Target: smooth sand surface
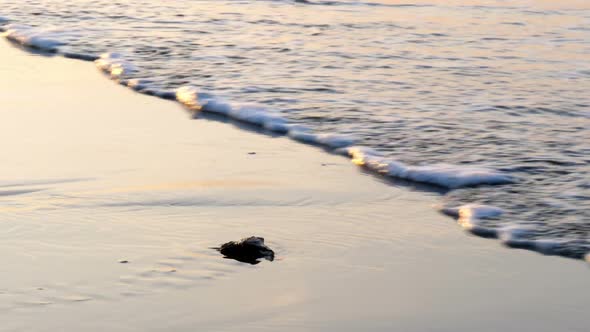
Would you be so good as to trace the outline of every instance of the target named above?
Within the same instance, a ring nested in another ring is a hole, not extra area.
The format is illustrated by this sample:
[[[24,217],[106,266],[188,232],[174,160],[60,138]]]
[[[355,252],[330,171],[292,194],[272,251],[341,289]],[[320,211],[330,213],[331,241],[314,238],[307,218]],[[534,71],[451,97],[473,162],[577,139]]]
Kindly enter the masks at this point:
[[[34,55],[0,42],[0,272],[0,331],[520,331],[588,331],[590,300],[588,265],[582,262],[501,247],[497,242],[466,235],[452,220],[436,213],[439,195],[427,188],[390,183],[361,171],[345,159],[296,142],[236,128],[229,123],[191,118],[175,103],[137,94],[106,79],[88,62]],[[276,260],[252,266],[223,258],[209,247],[250,235],[263,236],[278,255]]]

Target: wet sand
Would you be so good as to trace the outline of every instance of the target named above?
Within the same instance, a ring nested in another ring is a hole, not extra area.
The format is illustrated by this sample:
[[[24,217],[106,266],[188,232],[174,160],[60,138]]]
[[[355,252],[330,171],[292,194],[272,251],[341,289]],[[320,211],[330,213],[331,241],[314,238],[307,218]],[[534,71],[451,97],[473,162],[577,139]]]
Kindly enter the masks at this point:
[[[3,41],[0,45],[0,165],[0,251],[1,255],[0,316],[3,331],[437,331],[585,331],[590,324],[586,311],[590,306],[588,267],[584,262],[505,248],[495,242],[466,235],[452,220],[435,212],[439,196],[433,188],[386,182],[357,168],[346,159],[281,137],[272,137],[213,119],[193,119],[175,103],[133,93],[104,78],[91,63],[29,54]],[[278,259],[252,266],[223,258],[209,247],[250,235],[264,236]]]

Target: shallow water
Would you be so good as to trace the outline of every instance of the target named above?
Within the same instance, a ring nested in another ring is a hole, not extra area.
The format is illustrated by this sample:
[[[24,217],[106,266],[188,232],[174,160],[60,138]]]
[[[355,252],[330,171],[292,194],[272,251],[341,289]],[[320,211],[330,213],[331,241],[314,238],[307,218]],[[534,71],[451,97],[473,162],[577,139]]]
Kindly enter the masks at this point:
[[[359,138],[358,144],[380,151],[385,158],[411,165],[435,165],[440,163],[490,168],[511,175],[516,183],[451,190],[444,197],[444,205],[455,206],[473,202],[504,208],[504,215],[478,222],[481,227],[494,231],[518,229],[519,239],[551,242],[549,253],[579,258],[590,250],[590,136],[589,131],[590,101],[587,92],[590,87],[590,6],[582,1],[453,1],[444,3],[423,1],[184,1],[164,2],[152,0],[110,1],[23,1],[2,0],[0,14],[17,24],[32,26],[40,41],[63,52],[96,56],[104,52],[119,52],[138,70],[126,73],[125,78],[140,78],[153,89],[171,91],[190,84],[232,103],[251,103],[273,109],[291,122],[304,125],[318,132],[350,134]]]

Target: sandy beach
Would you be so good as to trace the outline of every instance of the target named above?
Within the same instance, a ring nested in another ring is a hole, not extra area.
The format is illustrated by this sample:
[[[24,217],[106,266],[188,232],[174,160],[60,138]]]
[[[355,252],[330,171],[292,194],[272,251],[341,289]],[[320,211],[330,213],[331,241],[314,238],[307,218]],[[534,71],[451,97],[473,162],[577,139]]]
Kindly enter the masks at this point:
[[[466,235],[455,221],[436,212],[439,194],[430,187],[394,184],[358,169],[350,160],[283,137],[275,137],[217,119],[192,118],[179,104],[143,95],[121,87],[104,77],[91,62],[31,54],[3,40],[0,44],[0,247],[1,259],[0,311],[1,331],[475,331],[588,331],[590,298],[587,262],[504,248],[498,242]],[[226,259],[209,247],[251,235],[263,236],[277,255],[276,261],[250,265]]]

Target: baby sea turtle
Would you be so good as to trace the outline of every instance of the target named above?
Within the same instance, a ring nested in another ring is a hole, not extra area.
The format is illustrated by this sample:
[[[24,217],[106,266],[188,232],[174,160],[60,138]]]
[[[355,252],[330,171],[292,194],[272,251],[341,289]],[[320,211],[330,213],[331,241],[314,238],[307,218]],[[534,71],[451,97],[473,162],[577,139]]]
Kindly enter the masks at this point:
[[[232,241],[224,244],[217,248],[212,248],[217,250],[227,258],[254,265],[259,263],[262,258],[270,261],[274,261],[274,252],[264,244],[264,238],[252,236],[251,237],[245,238],[238,241]]]

